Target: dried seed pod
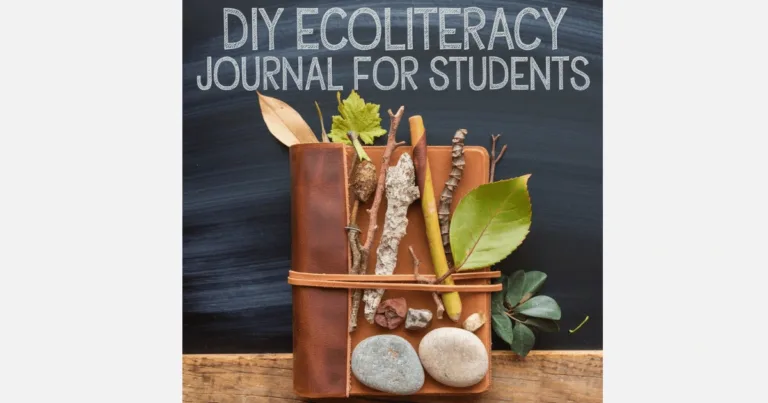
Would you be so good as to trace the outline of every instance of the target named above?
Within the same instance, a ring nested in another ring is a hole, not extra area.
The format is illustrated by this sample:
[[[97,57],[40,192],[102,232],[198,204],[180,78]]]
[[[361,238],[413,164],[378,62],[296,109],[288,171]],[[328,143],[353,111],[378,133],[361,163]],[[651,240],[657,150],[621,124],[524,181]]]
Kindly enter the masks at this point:
[[[367,160],[361,160],[357,165],[353,174],[351,188],[358,199],[362,202],[366,202],[376,189],[377,181],[376,169],[373,163]]]
[[[392,330],[398,327],[405,319],[407,312],[407,307],[405,298],[397,298],[385,300],[380,304],[374,317],[375,323],[381,326]]]

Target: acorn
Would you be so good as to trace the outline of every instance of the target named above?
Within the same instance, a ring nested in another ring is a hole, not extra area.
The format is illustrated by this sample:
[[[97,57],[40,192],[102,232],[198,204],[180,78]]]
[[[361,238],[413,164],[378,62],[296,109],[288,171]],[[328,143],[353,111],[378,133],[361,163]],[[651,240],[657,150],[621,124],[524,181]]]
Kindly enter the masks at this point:
[[[377,182],[376,168],[372,162],[366,159],[359,161],[353,173],[351,186],[352,190],[358,199],[363,203],[368,200],[375,190]]]

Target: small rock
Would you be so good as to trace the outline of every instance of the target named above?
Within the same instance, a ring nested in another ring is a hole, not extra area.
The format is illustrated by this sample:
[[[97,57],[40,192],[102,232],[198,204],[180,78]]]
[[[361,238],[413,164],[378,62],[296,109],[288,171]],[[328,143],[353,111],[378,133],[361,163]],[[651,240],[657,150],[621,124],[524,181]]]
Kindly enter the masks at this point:
[[[409,307],[405,323],[405,328],[409,330],[422,329],[426,328],[430,323],[432,318],[432,314],[430,310],[426,309],[410,309]]]
[[[374,319],[375,323],[391,330],[395,329],[404,321],[407,311],[407,307],[405,298],[399,298],[389,299],[382,302],[377,309]]]
[[[481,381],[486,375],[489,365],[489,359],[487,351],[481,340],[472,332],[458,328],[445,327],[433,330],[425,335],[419,345],[419,356],[424,369],[437,381],[448,386],[459,387],[465,387],[473,385]]]
[[[425,379],[425,375],[417,353],[410,343],[400,336],[392,335],[375,335],[367,338],[360,342],[352,352],[351,361],[351,368],[354,375],[360,382],[369,387],[379,391],[402,395],[413,394],[422,388]]]
[[[462,327],[467,331],[474,332],[481,327],[486,323],[486,317],[484,313],[474,313],[467,318],[464,322]]]

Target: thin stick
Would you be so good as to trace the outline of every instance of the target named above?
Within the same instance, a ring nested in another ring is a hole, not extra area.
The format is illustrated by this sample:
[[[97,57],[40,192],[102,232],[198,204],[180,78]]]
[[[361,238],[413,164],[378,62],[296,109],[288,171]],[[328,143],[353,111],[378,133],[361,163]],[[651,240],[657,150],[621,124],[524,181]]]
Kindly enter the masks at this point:
[[[355,196],[347,227],[348,242],[351,253],[351,265],[349,270],[349,274],[360,274],[360,266],[362,255],[361,253],[360,230],[356,222],[360,200]],[[348,332],[353,332],[357,327],[357,321],[360,303],[362,294],[362,290],[354,290],[352,298],[352,303],[348,327]],[[356,147],[353,147],[358,158],[353,159],[352,167],[349,174],[351,176],[359,162],[361,156]],[[348,135],[352,141],[355,136],[355,132],[349,132]]]
[[[502,135],[498,134],[499,135],[492,135],[491,162],[490,174],[489,178],[489,182],[494,182],[495,173],[495,169],[497,164],[500,160],[504,154],[507,148],[507,144],[503,145],[497,157],[496,154],[496,145],[498,138]]]
[[[419,272],[420,261],[416,256],[412,246],[409,246],[409,250],[413,260],[413,265],[414,275],[418,283],[431,283],[430,280],[420,275]],[[441,299],[436,291],[431,294],[436,305],[436,316],[438,319],[442,319],[445,309]]]

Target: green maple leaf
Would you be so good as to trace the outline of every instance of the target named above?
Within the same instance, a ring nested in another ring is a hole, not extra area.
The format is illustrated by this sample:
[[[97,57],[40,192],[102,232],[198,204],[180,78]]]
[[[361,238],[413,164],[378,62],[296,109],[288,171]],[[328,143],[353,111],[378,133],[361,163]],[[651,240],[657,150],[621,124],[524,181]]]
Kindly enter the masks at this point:
[[[381,118],[379,114],[380,105],[371,103],[366,103],[353,89],[350,94],[345,100],[341,101],[341,93],[337,91],[337,99],[339,103],[338,109],[340,114],[332,116],[332,125],[329,137],[332,141],[351,144],[347,136],[347,131],[355,131],[358,135],[361,141],[366,144],[373,144],[374,139],[383,135],[387,132],[381,126]]]

